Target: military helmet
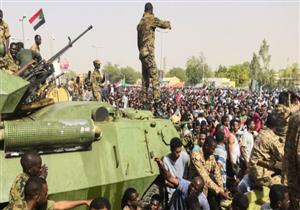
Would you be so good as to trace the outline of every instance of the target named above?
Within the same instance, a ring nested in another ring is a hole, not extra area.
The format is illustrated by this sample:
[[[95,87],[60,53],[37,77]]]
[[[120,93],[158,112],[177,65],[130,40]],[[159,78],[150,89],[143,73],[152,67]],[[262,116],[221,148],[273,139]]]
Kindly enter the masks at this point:
[[[101,64],[100,60],[98,59],[97,59],[92,62],[95,64]]]

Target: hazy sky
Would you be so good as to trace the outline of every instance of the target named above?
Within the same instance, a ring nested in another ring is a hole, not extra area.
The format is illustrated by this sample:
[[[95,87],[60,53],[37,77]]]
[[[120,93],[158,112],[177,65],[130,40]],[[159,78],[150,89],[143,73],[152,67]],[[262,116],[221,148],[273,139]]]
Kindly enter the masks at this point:
[[[192,56],[197,56],[203,52],[207,62],[214,69],[220,64],[228,66],[251,60],[253,52],[257,52],[264,37],[270,45],[271,61],[271,67],[278,69],[294,62],[300,63],[299,49],[300,45],[299,37],[300,33],[300,1],[266,1],[262,0],[208,1],[194,1],[152,1],[155,15],[162,19],[171,21],[172,30],[163,33],[156,32],[156,59],[158,67],[160,66],[161,50],[161,43],[163,39],[163,57],[166,57],[167,69],[176,66],[184,67],[188,58]],[[92,60],[97,56],[104,63],[109,62],[123,66],[131,66],[140,72],[140,62],[138,58],[136,26],[143,14],[144,4],[148,1],[94,1],[61,1],[57,0],[39,1],[25,1],[4,0],[0,2],[4,13],[4,19],[10,26],[12,37],[17,40],[22,40],[22,34],[20,18],[24,15],[28,18],[24,22],[26,47],[30,47],[33,42],[33,36],[37,33],[42,36],[43,42],[41,47],[43,56],[49,58],[52,48],[54,52],[63,47],[67,42],[67,36],[73,38],[86,29],[89,25],[93,25],[93,30],[75,44],[63,57],[68,59],[73,70],[84,72],[92,69]],[[27,20],[41,7],[44,11],[46,23],[35,32]]]

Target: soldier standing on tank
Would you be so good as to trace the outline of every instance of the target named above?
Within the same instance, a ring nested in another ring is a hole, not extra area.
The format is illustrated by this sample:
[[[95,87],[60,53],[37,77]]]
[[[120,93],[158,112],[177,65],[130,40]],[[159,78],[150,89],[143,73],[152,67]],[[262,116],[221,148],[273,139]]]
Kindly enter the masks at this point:
[[[98,59],[93,61],[94,69],[91,76],[92,90],[94,98],[94,100],[99,101],[103,100],[102,99],[100,89],[100,85],[104,82],[105,78],[100,71],[101,63]]]
[[[10,33],[8,24],[3,20],[3,12],[4,11],[0,10],[0,41],[4,46],[5,53],[6,52],[8,52],[9,44]],[[2,57],[6,54],[4,53],[0,53],[0,54],[4,55]]]
[[[40,46],[42,41],[41,36],[37,34],[38,35],[35,35],[34,39],[35,43],[32,45],[30,49],[35,52],[38,53],[40,53]]]
[[[142,64],[142,84],[144,97],[145,101],[148,97],[148,92],[150,80],[151,77],[152,82],[153,94],[153,98],[156,105],[158,107],[160,100],[159,76],[155,60],[154,50],[155,52],[155,30],[158,26],[158,28],[167,29],[171,29],[170,21],[163,21],[154,16],[153,11],[153,7],[151,3],[146,3],[145,6],[144,14],[137,27],[138,35],[138,40],[139,58]]]

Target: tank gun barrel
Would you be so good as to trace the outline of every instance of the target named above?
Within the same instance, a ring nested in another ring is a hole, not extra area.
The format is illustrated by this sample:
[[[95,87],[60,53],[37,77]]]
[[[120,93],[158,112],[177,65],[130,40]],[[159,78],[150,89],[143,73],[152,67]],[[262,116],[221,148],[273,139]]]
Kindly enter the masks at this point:
[[[36,92],[40,85],[44,83],[50,75],[51,76],[54,72],[54,68],[52,64],[52,63],[62,55],[70,48],[72,47],[75,42],[76,42],[84,35],[90,30],[93,28],[91,25],[88,28],[79,35],[72,41],[71,40],[69,36],[68,38],[69,42],[66,46],[62,48],[62,49],[49,59],[47,61],[43,60],[40,62],[33,68],[25,79],[26,80],[30,82],[30,84],[27,91],[24,95],[20,103],[22,103],[27,102],[30,97],[33,97],[35,92]]]
[[[68,37],[69,43],[63,48],[53,56],[49,59],[48,59],[47,63],[51,63],[61,56],[63,54],[70,48],[72,47],[74,43],[78,40],[90,30],[94,27],[91,24],[88,28],[79,35],[72,41],[71,41],[70,37]]]

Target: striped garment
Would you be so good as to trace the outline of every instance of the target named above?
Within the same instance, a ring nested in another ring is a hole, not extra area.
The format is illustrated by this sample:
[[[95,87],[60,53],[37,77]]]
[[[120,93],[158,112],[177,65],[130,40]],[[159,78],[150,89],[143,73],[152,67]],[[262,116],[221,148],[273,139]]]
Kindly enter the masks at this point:
[[[226,147],[225,144],[218,144],[215,150],[214,155],[217,163],[221,166],[220,171],[221,171],[221,175],[223,183],[224,189],[226,189],[226,178],[227,180],[226,169],[227,153]]]

